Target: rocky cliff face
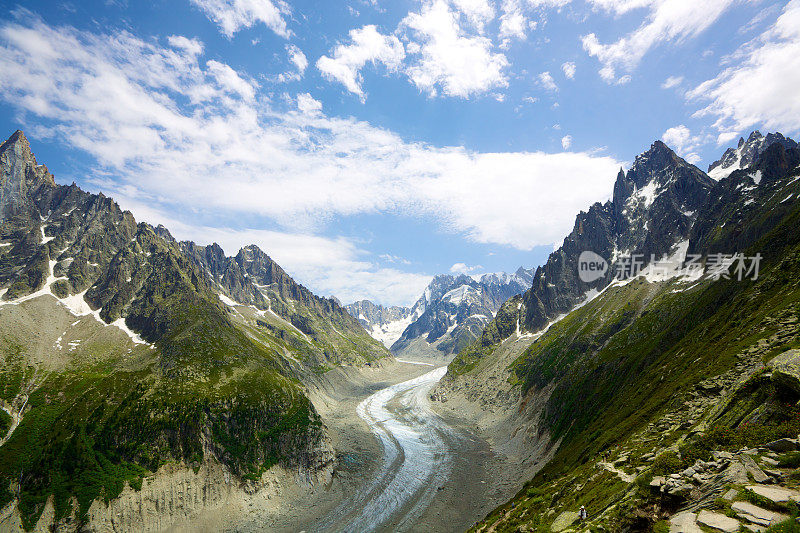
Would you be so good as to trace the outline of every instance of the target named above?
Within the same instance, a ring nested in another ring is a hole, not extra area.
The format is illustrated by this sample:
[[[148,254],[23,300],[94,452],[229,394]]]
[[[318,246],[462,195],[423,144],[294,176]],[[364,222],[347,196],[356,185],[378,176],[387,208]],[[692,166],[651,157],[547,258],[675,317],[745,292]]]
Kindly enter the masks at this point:
[[[535,332],[559,315],[568,311],[609,284],[615,273],[615,266],[620,257],[638,253],[645,264],[674,253],[679,244],[688,240],[690,229],[698,211],[714,182],[700,170],[679,157],[660,141],[656,141],[648,151],[638,156],[629,172],[620,171],[615,184],[612,202],[593,204],[587,212],[579,213],[572,231],[565,239],[561,247],[551,254],[546,264],[536,269],[531,288],[520,297],[508,301],[495,320],[486,327],[479,343],[490,346],[510,336],[517,330]],[[587,284],[579,278],[578,260],[584,251],[592,251],[604,259],[609,267],[604,276]]]
[[[258,481],[273,465],[314,470],[329,464],[332,457],[321,420],[299,385],[299,377],[340,364],[360,364],[388,354],[334,301],[315,297],[254,246],[245,248],[234,258],[227,258],[218,246],[205,247],[174,241],[165,228],[139,223],[108,197],[86,193],[76,186],[59,186],[44,166],[38,164],[23,133],[17,132],[0,147],[0,311],[4,339],[0,349],[0,396],[18,424],[8,431],[0,451],[0,508],[13,509],[26,529],[35,528],[46,509],[53,510],[42,527],[70,522],[79,530],[98,516],[90,512],[96,499],[115,500],[127,486],[138,488],[144,477],[170,463],[186,470],[216,464],[237,484]]]
[[[233,257],[226,257],[219,245],[200,246],[190,242],[183,242],[179,244],[183,251],[207,276],[210,284],[222,293],[226,303],[235,308],[252,306],[258,314],[274,316],[284,321],[301,334],[302,340],[316,345],[317,349],[309,352],[304,345],[302,349],[320,364],[334,364],[369,361],[385,356],[387,351],[375,340],[364,332],[363,327],[336,300],[317,296],[293,279],[265,253],[255,245],[244,247]],[[321,360],[317,354],[321,354],[325,357]]]

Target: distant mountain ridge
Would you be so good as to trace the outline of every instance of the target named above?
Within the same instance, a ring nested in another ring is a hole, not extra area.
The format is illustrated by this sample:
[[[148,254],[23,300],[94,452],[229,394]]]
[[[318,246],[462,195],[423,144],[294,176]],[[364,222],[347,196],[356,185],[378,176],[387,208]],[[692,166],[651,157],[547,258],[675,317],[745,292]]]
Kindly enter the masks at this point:
[[[514,274],[504,272],[484,274],[478,277],[444,274],[435,276],[416,303],[411,308],[393,307],[388,309],[368,301],[357,302],[346,307],[351,314],[359,319],[364,327],[374,336],[390,346],[394,355],[412,357],[423,356],[446,357],[456,352],[477,338],[505,300],[528,290],[533,278],[533,271],[520,267]]]
[[[362,326],[376,339],[380,341],[388,348],[400,337],[405,329],[412,322],[412,308],[397,306],[385,307],[381,305],[377,305],[368,300],[361,300],[345,306],[346,310],[359,321]]]

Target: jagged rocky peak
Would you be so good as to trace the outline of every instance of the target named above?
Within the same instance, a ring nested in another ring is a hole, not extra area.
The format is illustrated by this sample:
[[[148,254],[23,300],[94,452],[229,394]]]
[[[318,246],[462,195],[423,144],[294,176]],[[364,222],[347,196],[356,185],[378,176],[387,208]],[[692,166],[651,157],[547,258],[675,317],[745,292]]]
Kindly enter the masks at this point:
[[[503,272],[498,272],[483,274],[478,281],[482,284],[489,286],[511,285],[515,283],[526,288],[530,286],[533,279],[534,269],[525,269],[524,267],[520,267],[514,274]]]
[[[524,294],[519,308],[521,329],[537,331],[553,318],[567,311],[584,300],[589,292],[602,289],[611,279],[614,269],[609,269],[605,276],[590,283],[585,283],[578,278],[578,259],[583,251],[593,251],[613,264],[617,256],[635,253],[647,258],[653,256],[660,258],[672,252],[677,244],[688,240],[691,226],[715,182],[698,168],[681,158],[661,141],[655,141],[647,151],[636,157],[633,165],[627,173],[621,169],[615,182],[612,202],[592,204],[589,210],[578,214],[572,231],[565,239],[562,246],[551,254],[546,264],[536,270],[531,289]],[[515,320],[505,320],[505,328],[498,328],[500,339],[512,334]]]
[[[648,208],[665,190],[670,189],[677,192],[687,200],[694,197],[691,191],[682,190],[697,184],[708,189],[712,184],[701,170],[681,158],[677,154],[661,141],[654,141],[649,150],[636,157],[633,165],[627,173],[620,169],[614,186],[613,201],[617,213],[621,213],[631,202],[641,203],[643,207]]]
[[[35,157],[32,152],[29,142],[21,130],[16,130],[0,147],[0,221],[16,215],[32,216],[35,211],[34,206],[30,203],[30,199],[41,186],[55,186],[54,178],[49,172],[46,166],[37,164]]]
[[[763,152],[773,144],[778,143],[786,149],[797,148],[798,143],[778,132],[769,133],[765,136],[755,129],[746,140],[741,136],[736,148],[728,148],[720,159],[709,165],[708,175],[714,179],[719,180],[726,177],[736,170],[750,167],[755,163]]]
[[[154,229],[156,235],[170,242],[177,242],[166,227],[160,224]]]

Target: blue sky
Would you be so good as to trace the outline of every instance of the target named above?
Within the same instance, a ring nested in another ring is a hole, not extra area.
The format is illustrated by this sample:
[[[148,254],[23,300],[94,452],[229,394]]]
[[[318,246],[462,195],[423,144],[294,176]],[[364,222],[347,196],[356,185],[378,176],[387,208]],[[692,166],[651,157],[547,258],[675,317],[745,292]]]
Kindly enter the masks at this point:
[[[58,180],[112,196],[141,220],[165,224],[178,238],[220,243],[229,254],[254,241],[314,292],[350,301],[366,297],[385,304],[411,304],[434,274],[453,271],[477,273],[537,266],[571,229],[576,212],[609,197],[616,172],[659,137],[703,170],[740,136],[756,128],[796,135],[800,126],[800,2],[757,0],[355,0],[326,2],[262,0],[183,0],[136,2],[13,1],[0,22],[0,131],[26,130],[40,162],[47,164]]]

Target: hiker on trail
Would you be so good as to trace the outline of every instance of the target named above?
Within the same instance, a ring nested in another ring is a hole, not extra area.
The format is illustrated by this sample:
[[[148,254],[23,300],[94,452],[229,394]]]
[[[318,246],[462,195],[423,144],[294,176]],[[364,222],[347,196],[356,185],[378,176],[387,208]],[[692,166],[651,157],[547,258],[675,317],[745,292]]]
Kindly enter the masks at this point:
[[[579,512],[579,518],[581,522],[582,522],[587,519],[587,512],[584,506],[581,506]]]

